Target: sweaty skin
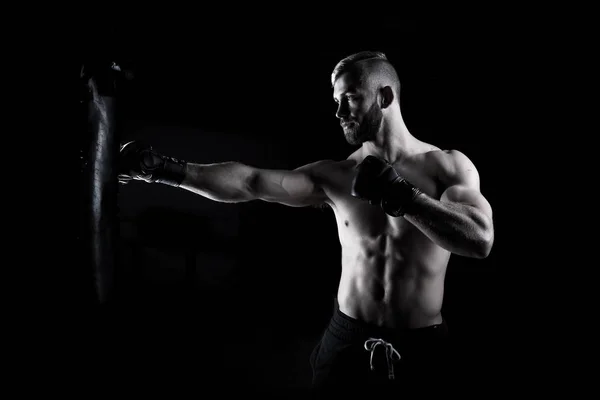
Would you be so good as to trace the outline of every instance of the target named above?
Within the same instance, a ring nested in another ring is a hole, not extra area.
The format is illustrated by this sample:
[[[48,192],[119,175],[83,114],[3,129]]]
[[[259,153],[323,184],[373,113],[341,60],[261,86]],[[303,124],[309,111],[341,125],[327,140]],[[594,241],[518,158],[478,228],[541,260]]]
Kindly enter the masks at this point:
[[[186,164],[185,177],[180,187],[213,200],[223,202],[237,202],[260,200],[296,207],[329,205],[334,212],[342,251],[340,279],[337,296],[340,310],[351,317],[370,323],[391,328],[419,328],[442,322],[441,312],[446,270],[451,253],[476,258],[486,258],[493,244],[494,236],[491,206],[480,192],[479,175],[473,163],[463,154],[457,150],[444,151],[411,135],[402,118],[396,85],[388,73],[379,74],[377,67],[360,66],[371,72],[368,79],[363,79],[361,73],[345,72],[335,79],[333,94],[337,107],[336,116],[339,120],[347,142],[360,147],[344,161],[322,160],[291,170],[261,169],[235,162],[211,164]],[[394,217],[388,215],[379,207],[352,196],[352,183],[360,163],[370,154],[390,161],[398,174],[422,191],[404,216]]]
[[[451,253],[435,243],[405,217],[390,217],[378,207],[351,196],[351,187],[358,163],[367,155],[362,147],[343,161],[324,160],[290,171],[258,169],[236,162],[206,165],[188,163],[182,188],[217,201],[228,202],[248,201],[257,199],[299,207],[327,203],[334,212],[341,246],[341,275],[337,296],[340,310],[350,316],[385,327],[414,328],[440,323],[446,269]],[[454,166],[452,153],[442,151],[419,140],[411,154],[392,163],[397,172],[433,199],[439,200],[443,192],[451,183],[456,172],[447,166]]]
[[[354,168],[333,163],[324,168],[323,175],[330,178],[322,185],[336,218],[342,253],[342,269],[337,298],[341,311],[352,317],[382,326],[415,328],[440,323],[445,274],[450,252],[435,244],[406,219],[388,216],[378,207],[352,197],[348,195],[354,175]],[[394,163],[395,169],[432,198],[439,199],[441,192],[436,174],[436,166],[432,157],[426,157],[431,146],[424,145],[423,153],[417,154],[402,163]],[[358,164],[362,159],[361,152],[357,151],[348,158]]]

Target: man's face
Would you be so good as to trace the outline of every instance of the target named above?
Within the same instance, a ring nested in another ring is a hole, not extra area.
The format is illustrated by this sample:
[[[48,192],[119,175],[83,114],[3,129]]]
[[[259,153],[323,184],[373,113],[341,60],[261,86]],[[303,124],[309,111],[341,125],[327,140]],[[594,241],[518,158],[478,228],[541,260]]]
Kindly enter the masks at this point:
[[[334,85],[334,100],[338,105],[336,117],[340,119],[340,124],[344,132],[347,142],[352,145],[360,145],[365,142],[373,140],[380,128],[382,122],[383,116],[381,109],[372,91],[360,85],[358,81],[352,77],[350,73],[345,73],[338,78]]]

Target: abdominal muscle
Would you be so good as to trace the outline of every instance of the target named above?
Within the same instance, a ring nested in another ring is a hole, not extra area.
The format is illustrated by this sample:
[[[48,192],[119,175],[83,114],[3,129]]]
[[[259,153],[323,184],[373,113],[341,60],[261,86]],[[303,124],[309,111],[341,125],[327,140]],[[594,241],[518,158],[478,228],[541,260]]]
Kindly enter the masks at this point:
[[[340,311],[351,317],[370,323],[391,328],[417,328],[442,323],[441,309],[443,300],[445,271],[449,256],[448,252],[425,240],[415,237],[413,242],[407,247],[408,251],[390,251],[391,248],[399,249],[400,245],[388,237],[381,237],[376,240],[364,240],[358,244],[342,246],[342,271],[337,295]],[[404,237],[402,241],[404,246],[412,238]]]

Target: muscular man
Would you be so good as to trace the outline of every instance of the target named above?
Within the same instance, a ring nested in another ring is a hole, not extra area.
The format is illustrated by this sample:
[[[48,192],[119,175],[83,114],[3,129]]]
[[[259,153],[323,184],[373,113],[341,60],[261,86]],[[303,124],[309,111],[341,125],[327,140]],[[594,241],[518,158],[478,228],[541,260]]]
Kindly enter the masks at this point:
[[[382,52],[359,52],[339,61],[332,74],[333,97],[337,105],[337,115],[348,143],[360,147],[344,160],[321,160],[293,170],[260,169],[236,162],[201,164],[177,160],[131,141],[122,148],[122,184],[134,179],[173,185],[219,202],[239,202],[260,200],[298,207],[327,204],[335,213],[342,253],[342,268],[337,297],[338,308],[310,358],[315,388],[354,389],[367,385],[402,386],[427,383],[434,376],[443,376],[447,331],[445,320],[441,314],[446,269],[451,254],[477,258],[486,258],[493,246],[494,234],[491,206],[480,191],[480,178],[476,168],[466,155],[457,150],[442,150],[413,136],[404,123],[399,102],[400,84],[397,72]]]

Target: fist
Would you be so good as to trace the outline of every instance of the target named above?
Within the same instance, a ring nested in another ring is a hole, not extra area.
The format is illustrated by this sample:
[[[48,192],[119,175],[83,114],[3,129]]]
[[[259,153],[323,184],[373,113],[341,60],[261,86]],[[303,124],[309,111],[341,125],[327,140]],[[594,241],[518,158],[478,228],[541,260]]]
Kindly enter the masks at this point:
[[[149,183],[154,181],[153,174],[161,165],[161,159],[156,153],[152,151],[152,147],[144,145],[136,141],[131,141],[120,146],[119,173],[119,183],[126,184],[133,180],[142,180]]]
[[[388,161],[371,155],[368,155],[357,167],[357,172],[353,181],[351,192],[352,196],[368,201],[371,205],[380,205],[389,187],[397,181],[401,179]]]

